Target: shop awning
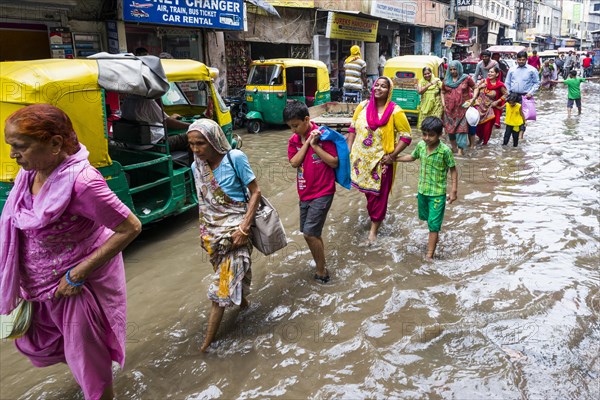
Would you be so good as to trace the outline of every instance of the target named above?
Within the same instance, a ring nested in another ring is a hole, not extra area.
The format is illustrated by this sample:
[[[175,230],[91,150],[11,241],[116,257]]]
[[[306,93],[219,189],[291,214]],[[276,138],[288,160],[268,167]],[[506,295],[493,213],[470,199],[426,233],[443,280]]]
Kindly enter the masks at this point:
[[[250,3],[254,6],[248,6],[248,11],[257,14],[269,15],[273,15],[281,19],[280,15],[273,5],[272,5],[265,0],[246,0],[246,2]]]

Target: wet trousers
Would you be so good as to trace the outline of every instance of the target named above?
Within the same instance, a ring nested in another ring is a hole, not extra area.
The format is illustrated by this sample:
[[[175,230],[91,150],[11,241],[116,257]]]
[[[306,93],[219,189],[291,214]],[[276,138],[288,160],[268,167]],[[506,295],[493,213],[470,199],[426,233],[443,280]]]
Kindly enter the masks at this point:
[[[389,196],[392,187],[393,179],[393,168],[389,165],[384,165],[382,171],[381,184],[380,191],[378,195],[371,193],[365,193],[367,201],[367,210],[372,222],[378,222],[383,221],[386,215]]]
[[[477,136],[483,141],[482,145],[487,145],[492,133],[495,122],[495,119],[492,119],[488,121],[477,125]]]
[[[513,146],[516,147],[518,146],[519,134],[519,130],[515,131],[513,130],[513,126],[506,125],[506,128],[503,141],[503,145],[507,145],[509,141],[511,136],[512,136],[513,140]]]
[[[37,367],[44,367],[59,363],[67,363],[75,379],[82,389],[86,399],[99,399],[104,391],[112,382],[112,359],[107,330],[108,325],[92,293],[85,290],[80,295],[43,302],[34,302],[32,323],[25,336],[15,340],[15,344],[18,350],[29,358],[33,365]]]

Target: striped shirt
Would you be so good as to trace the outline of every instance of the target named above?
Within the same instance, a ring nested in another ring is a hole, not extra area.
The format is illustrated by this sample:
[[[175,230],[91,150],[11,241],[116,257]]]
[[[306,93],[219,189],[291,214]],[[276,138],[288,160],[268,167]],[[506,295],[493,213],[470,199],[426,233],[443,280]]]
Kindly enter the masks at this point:
[[[447,175],[449,168],[455,167],[455,162],[451,149],[445,144],[440,142],[438,146],[431,154],[427,154],[427,145],[424,141],[420,141],[411,156],[416,159],[421,159],[421,165],[419,175],[418,192],[423,195],[430,196],[440,196],[446,194]]]
[[[362,80],[363,72],[366,73],[366,62],[360,58],[354,60],[344,64],[345,72],[345,79],[343,87],[348,90],[363,90],[363,82]]]

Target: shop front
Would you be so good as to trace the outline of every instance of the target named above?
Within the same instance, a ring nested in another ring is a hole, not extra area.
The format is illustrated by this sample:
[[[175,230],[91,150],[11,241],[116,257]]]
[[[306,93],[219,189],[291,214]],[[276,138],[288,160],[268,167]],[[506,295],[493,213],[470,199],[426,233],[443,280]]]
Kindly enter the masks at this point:
[[[331,87],[336,88],[342,88],[344,80],[344,67],[345,59],[350,56],[350,48],[354,45],[358,45],[361,50],[361,55],[367,64],[367,76],[377,75],[377,70],[379,55],[379,43],[377,42],[379,30],[379,20],[368,18],[363,14],[346,12],[320,11],[318,15],[318,33],[323,33],[320,36],[318,50],[315,45],[315,57],[329,65]],[[385,44],[392,47],[389,39]],[[335,90],[331,90],[334,95]]]
[[[250,63],[254,60],[280,58],[292,58],[309,59],[313,58],[311,47],[312,36],[311,35],[314,18],[312,14],[313,1],[296,1],[293,8],[284,6],[286,3],[273,0],[268,2],[272,5],[277,6],[279,17],[256,10],[248,10],[247,15],[247,31],[229,31],[225,33],[225,58],[227,74],[227,91],[229,95],[236,95],[245,87]]]
[[[51,58],[72,58],[83,57],[103,50],[102,33],[102,23],[86,21],[85,7],[75,0],[65,0],[61,3],[57,2],[34,0],[22,0],[18,2],[1,2],[0,7],[0,61],[6,61],[29,60]]]

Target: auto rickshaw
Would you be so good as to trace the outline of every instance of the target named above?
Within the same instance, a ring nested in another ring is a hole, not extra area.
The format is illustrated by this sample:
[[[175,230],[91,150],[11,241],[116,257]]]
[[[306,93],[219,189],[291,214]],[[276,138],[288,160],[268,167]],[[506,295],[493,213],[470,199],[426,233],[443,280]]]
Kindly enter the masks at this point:
[[[392,100],[404,110],[407,118],[417,120],[420,107],[420,96],[417,90],[417,84],[423,77],[423,67],[430,67],[434,76],[443,79],[445,71],[443,59],[436,56],[418,55],[408,55],[391,58],[385,62],[383,75],[391,78],[394,84],[392,95]]]
[[[284,124],[283,117],[283,111],[288,100],[296,99],[310,106],[322,104],[331,101],[329,74],[327,67],[323,62],[309,59],[291,59],[284,58],[259,61],[252,61],[246,87],[245,98],[248,107],[247,120],[247,128],[250,133],[259,133],[263,128],[265,124]]]
[[[150,138],[149,126],[119,119],[120,97],[134,94],[148,98],[162,99],[166,113],[177,113],[189,120],[208,116],[220,124],[233,146],[238,145],[232,137],[231,115],[213,85],[209,69],[202,63],[191,60],[160,60],[155,57],[148,58],[105,54],[109,58],[64,60],[55,59],[8,62],[0,62],[0,136],[4,136],[4,122],[11,113],[27,105],[38,103],[48,103],[60,108],[69,115],[79,139],[89,150],[89,162],[102,173],[108,185],[144,224],[181,213],[197,205],[197,201],[192,172],[187,163],[177,159],[178,155],[170,152],[167,142],[154,145],[151,150],[140,150],[138,145],[148,144],[144,138]],[[10,147],[1,139],[0,144],[1,165],[0,178],[0,212],[5,203],[19,166],[9,157]],[[142,59],[154,62],[154,68],[148,67]],[[117,68],[110,74],[111,68],[118,64]],[[181,152],[183,157],[188,157],[187,152]]]

